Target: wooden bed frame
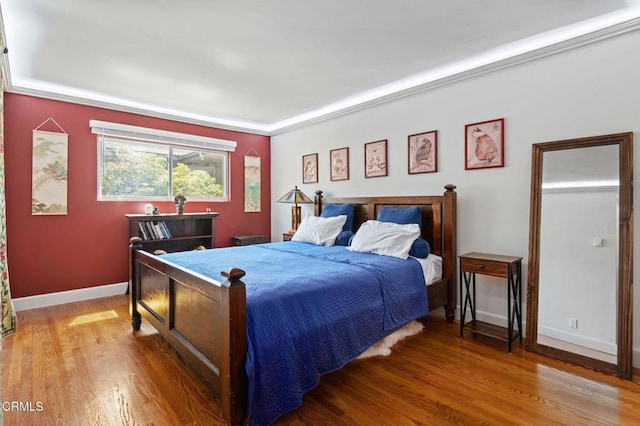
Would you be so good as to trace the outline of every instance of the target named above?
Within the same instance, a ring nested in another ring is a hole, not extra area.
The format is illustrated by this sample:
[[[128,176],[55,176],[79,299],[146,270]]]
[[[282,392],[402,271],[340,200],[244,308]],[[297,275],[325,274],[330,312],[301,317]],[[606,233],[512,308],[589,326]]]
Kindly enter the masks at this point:
[[[130,247],[129,275],[131,320],[134,331],[140,330],[142,316],[148,321],[180,356],[183,361],[216,395],[220,401],[224,420],[229,425],[243,424],[246,418],[247,378],[245,371],[246,347],[246,296],[244,283],[240,280],[246,273],[238,268],[230,268],[220,273],[226,280],[219,282],[177,266],[143,250],[138,237],[132,237]],[[429,196],[334,198],[324,199],[320,190],[315,193],[315,214],[320,215],[323,204],[352,202],[355,206],[354,231],[368,219],[375,219],[381,207],[405,207],[420,205],[423,217],[423,237],[430,243],[432,252],[443,258],[443,278],[428,287],[429,310],[445,307],[447,322],[453,322],[456,299],[456,199],[455,185],[446,185],[444,195]]]

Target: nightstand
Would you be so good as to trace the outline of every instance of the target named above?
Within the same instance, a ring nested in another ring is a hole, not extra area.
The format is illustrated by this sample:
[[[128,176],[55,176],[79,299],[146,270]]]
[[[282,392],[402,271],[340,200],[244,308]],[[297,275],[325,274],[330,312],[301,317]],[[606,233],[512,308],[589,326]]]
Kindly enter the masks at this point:
[[[283,233],[283,241],[291,241],[292,238],[294,234],[290,233]]]
[[[508,343],[508,352],[512,353],[512,343],[517,337],[522,344],[522,318],[521,301],[522,297],[521,280],[521,257],[472,252],[459,256],[460,266],[460,335],[462,339],[465,328],[473,333],[505,341]],[[476,320],[476,274],[507,278],[507,306],[508,326],[506,330],[502,327]],[[471,316],[470,322],[465,322],[466,312],[469,308]]]

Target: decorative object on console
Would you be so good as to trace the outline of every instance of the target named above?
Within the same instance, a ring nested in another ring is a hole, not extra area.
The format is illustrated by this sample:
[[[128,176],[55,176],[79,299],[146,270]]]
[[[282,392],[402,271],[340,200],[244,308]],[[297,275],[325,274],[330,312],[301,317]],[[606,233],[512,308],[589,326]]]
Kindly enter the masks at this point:
[[[293,235],[296,231],[301,221],[301,207],[297,204],[309,204],[314,202],[306,195],[295,186],[294,189],[288,192],[276,202],[294,204],[291,209],[292,218],[291,227],[289,234]]]
[[[413,174],[437,172],[437,130],[425,132],[408,136],[408,173]]]
[[[145,204],[144,207],[144,213],[147,215],[152,215],[153,213],[153,205],[151,204]]]
[[[178,214],[183,214],[183,208],[187,201],[187,199],[182,195],[177,195],[174,199],[176,207],[177,213]]]
[[[482,122],[469,124],[465,125],[465,170],[487,168],[504,167],[504,118]]]
[[[372,142],[365,144],[365,178],[387,176],[388,173],[387,168],[387,140],[382,140],[378,141]]]
[[[318,153],[310,154],[302,156],[303,170],[303,183],[318,183]]]
[[[349,178],[349,147],[335,149],[330,151],[330,177],[331,181],[348,180]]]

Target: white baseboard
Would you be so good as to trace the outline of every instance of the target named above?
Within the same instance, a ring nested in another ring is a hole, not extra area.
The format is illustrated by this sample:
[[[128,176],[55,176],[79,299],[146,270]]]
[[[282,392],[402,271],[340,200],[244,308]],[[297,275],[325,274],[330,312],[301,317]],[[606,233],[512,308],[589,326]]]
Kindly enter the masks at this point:
[[[497,315],[493,313],[478,311],[476,313],[477,320],[484,321],[501,326],[506,327],[508,322],[506,316],[501,315]],[[632,350],[632,364],[634,368],[640,369],[640,349],[633,347]],[[460,305],[456,305],[455,319],[460,319]],[[522,318],[523,324],[523,335],[526,334],[526,322],[524,317]],[[467,317],[465,318],[468,322],[470,316],[469,312],[467,312]]]
[[[538,329],[539,334],[576,345],[581,346],[612,355],[617,355],[617,344],[585,336],[568,332],[539,324]]]
[[[98,298],[124,294],[128,286],[128,282],[123,282],[73,290],[44,294],[12,299],[14,307],[16,311],[21,311],[75,302],[94,299]]]

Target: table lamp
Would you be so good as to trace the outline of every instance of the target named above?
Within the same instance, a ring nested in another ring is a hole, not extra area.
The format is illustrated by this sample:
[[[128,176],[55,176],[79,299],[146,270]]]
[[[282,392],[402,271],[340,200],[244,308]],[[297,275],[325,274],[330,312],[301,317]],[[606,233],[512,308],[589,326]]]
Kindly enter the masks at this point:
[[[291,216],[292,214],[291,223],[292,225],[289,231],[290,234],[294,234],[296,231],[301,221],[301,208],[297,203],[304,204],[312,203],[312,200],[295,186],[294,189],[288,192],[277,201],[281,203],[291,203],[295,204],[291,208]]]

